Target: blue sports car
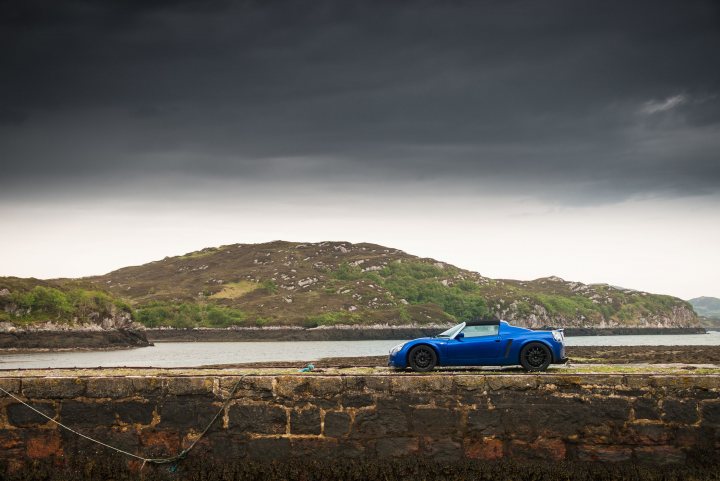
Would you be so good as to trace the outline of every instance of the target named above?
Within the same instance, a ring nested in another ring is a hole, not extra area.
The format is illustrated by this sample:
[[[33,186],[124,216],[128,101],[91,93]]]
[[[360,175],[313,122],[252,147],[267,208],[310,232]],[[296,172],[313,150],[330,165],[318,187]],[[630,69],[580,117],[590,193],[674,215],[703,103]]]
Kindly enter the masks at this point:
[[[560,364],[568,361],[565,355],[564,334],[562,329],[547,331],[536,331],[511,325],[504,321],[472,321],[461,323],[433,337],[420,338],[400,344],[392,348],[390,352],[388,365],[398,369],[410,367],[415,371],[422,372],[430,371],[436,366],[497,366],[520,365],[527,371],[544,371],[551,364]]]

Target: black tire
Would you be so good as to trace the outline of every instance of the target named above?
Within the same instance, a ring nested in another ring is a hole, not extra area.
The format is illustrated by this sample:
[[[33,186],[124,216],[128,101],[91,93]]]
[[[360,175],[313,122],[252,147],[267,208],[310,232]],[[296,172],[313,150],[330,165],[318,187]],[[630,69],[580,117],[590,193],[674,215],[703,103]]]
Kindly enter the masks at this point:
[[[544,344],[537,342],[532,342],[523,347],[520,353],[520,363],[525,371],[545,371],[552,361],[552,354],[549,348]]]
[[[420,345],[411,349],[408,355],[408,362],[413,371],[418,372],[427,372],[432,370],[437,364],[437,356],[434,350],[430,347],[426,345]]]

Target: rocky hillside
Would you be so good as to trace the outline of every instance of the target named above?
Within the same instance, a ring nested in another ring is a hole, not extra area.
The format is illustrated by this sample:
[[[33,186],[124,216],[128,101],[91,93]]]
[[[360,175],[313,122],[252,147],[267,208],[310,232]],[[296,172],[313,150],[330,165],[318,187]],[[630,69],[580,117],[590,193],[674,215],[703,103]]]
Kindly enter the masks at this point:
[[[552,277],[526,281],[492,279],[436,260],[415,257],[399,250],[367,243],[353,244],[346,242],[298,243],[277,241],[263,244],[238,244],[206,249],[77,281],[94,290],[108,292],[116,298],[126,299],[132,305],[135,319],[148,326],[203,326],[207,327],[293,325],[310,327],[329,325],[413,325],[446,324],[459,320],[496,316],[524,326],[647,327],[688,327],[697,325],[697,317],[689,303],[673,297],[652,294],[600,284],[588,285]]]

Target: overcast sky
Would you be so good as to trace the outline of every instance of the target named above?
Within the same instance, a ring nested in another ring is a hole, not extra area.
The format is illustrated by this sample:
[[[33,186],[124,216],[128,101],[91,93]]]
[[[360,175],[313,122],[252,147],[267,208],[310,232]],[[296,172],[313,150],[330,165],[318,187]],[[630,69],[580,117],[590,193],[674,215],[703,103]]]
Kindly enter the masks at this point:
[[[720,296],[720,9],[717,1],[356,1],[63,1],[0,0],[0,275],[48,277],[92,275],[205,247],[237,242],[346,240],[375,242],[453,263],[492,277],[528,279],[550,275],[586,282],[602,282],[683,297]]]

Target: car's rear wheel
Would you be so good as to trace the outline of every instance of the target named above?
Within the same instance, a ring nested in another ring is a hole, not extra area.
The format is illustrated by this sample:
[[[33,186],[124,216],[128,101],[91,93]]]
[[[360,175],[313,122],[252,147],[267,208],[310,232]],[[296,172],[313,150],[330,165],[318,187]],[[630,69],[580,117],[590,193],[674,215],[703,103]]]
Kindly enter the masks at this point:
[[[409,364],[413,371],[420,372],[426,372],[431,370],[437,365],[437,356],[434,350],[428,346],[422,344],[421,346],[417,346],[411,349],[408,355]]]
[[[520,365],[527,371],[545,371],[552,361],[552,354],[549,348],[542,343],[534,342],[535,343],[530,343],[523,347],[520,353]]]

